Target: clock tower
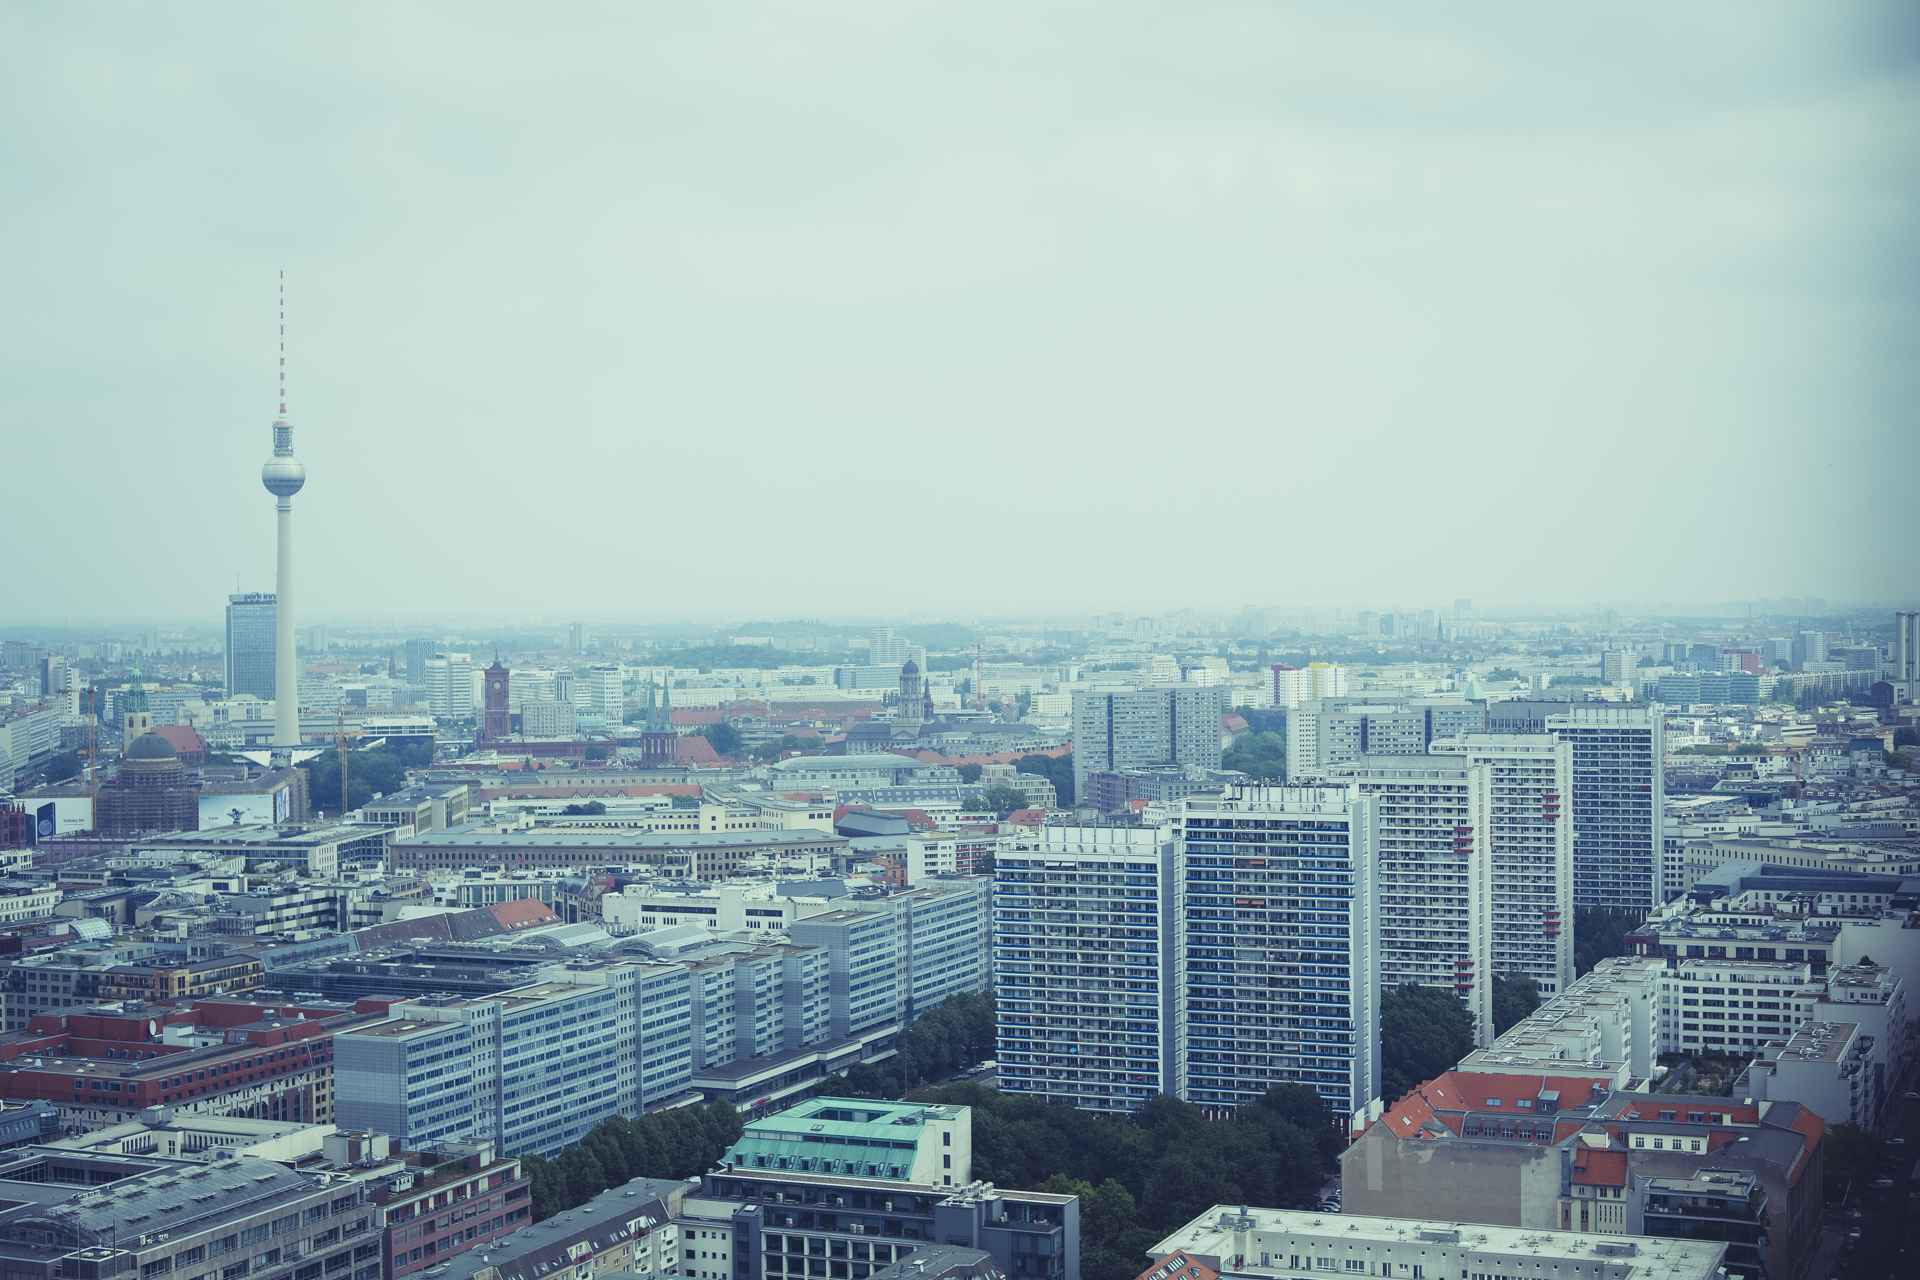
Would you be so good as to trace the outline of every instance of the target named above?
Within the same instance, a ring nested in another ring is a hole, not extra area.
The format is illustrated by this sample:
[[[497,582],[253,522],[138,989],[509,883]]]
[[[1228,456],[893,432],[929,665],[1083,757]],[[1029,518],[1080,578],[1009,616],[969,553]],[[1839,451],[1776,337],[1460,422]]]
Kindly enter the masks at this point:
[[[511,736],[511,721],[509,707],[509,670],[503,667],[496,654],[493,664],[483,672],[483,722],[480,737],[486,741],[502,740]]]

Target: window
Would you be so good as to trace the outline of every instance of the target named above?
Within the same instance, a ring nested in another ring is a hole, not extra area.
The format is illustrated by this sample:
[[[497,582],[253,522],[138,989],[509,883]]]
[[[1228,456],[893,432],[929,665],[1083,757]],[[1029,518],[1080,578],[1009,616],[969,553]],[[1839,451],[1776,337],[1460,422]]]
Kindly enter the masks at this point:
[[[1495,1097],[1490,1097],[1486,1099],[1485,1104],[1488,1107],[1500,1107],[1502,1104],[1502,1099]]]
[[[1344,1262],[1344,1269],[1349,1272],[1364,1272],[1366,1265],[1365,1261],[1361,1259],[1346,1259]]]

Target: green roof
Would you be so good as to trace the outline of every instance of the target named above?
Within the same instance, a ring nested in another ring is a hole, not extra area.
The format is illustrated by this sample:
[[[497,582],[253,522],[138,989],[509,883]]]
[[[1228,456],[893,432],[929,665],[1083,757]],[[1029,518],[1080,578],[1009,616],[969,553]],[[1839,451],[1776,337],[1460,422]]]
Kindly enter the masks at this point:
[[[927,1118],[946,1119],[964,1109],[913,1103],[890,1103],[859,1099],[816,1098],[776,1115],[747,1123],[742,1136],[724,1156],[722,1162],[743,1169],[759,1168],[902,1180],[909,1176]]]

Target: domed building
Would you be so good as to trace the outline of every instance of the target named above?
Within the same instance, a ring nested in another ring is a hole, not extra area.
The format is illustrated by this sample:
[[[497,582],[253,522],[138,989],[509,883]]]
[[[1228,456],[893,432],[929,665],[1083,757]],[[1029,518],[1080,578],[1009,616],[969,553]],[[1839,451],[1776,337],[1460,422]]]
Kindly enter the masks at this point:
[[[129,743],[122,756],[118,776],[103,785],[99,793],[96,828],[105,835],[119,836],[164,831],[198,830],[198,780],[190,778],[174,747],[161,734],[148,730]]]

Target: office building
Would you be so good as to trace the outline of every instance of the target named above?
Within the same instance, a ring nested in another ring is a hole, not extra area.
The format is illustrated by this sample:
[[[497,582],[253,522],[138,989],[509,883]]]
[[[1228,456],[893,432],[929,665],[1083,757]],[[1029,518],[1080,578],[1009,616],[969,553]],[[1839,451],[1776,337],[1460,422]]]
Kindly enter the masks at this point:
[[[578,734],[578,711],[571,702],[529,698],[521,703],[522,737],[530,741],[540,741],[571,738]]]
[[[1433,741],[1466,733],[1484,733],[1489,727],[1487,706],[1478,701],[1373,701],[1357,697],[1304,703],[1289,712],[1286,719],[1288,778],[1308,781],[1328,766],[1353,761],[1361,756],[1389,754],[1424,755]]]
[[[871,1280],[904,1262],[929,1264],[908,1274],[939,1277],[942,1249],[985,1250],[1004,1276],[1062,1280],[1079,1275],[1079,1202],[1074,1196],[1001,1190],[972,1178],[971,1107],[827,1097],[808,1100],[784,1112],[748,1122],[741,1137],[702,1180],[699,1198],[690,1197],[679,1221],[683,1238],[700,1254],[696,1239],[711,1238],[734,1255],[710,1271],[709,1280],[751,1280],[821,1276]]]
[[[433,640],[416,638],[408,640],[405,645],[407,672],[410,682],[415,686],[424,686],[426,675],[426,663],[440,652],[441,646]]]
[[[1306,703],[1346,695],[1348,674],[1345,668],[1333,663],[1312,662],[1302,669],[1280,664],[1271,666],[1273,706],[1277,708],[1294,708]]]
[[[1661,902],[1658,885],[1664,810],[1665,724],[1662,704],[1566,703],[1544,717],[1546,730],[1571,744],[1574,906],[1646,910]]]
[[[1171,763],[1218,770],[1221,762],[1222,716],[1226,708],[1224,688],[1184,684],[1144,688],[1118,687],[1073,693],[1075,795],[1084,794],[1087,774]]]
[[[1429,750],[1487,768],[1490,791],[1488,820],[1483,832],[1491,880],[1491,962],[1494,975],[1523,972],[1533,977],[1543,996],[1550,997],[1573,980],[1573,827],[1570,815],[1573,752],[1571,744],[1547,735],[1509,734],[1471,734],[1435,740]]]
[[[1807,664],[1827,661],[1827,638],[1825,632],[1815,631],[1799,631],[1794,634],[1792,643],[1791,662],[1796,669],[1803,669]]]
[[[607,725],[617,729],[623,722],[624,690],[624,677],[622,668],[617,664],[596,664],[590,668],[586,678],[588,693],[587,709],[589,713],[603,717]]]
[[[16,1280],[53,1280],[68,1276],[151,1278],[175,1274],[212,1275],[243,1266],[262,1280],[291,1280],[309,1270],[342,1280],[382,1280],[377,1211],[357,1181],[297,1171],[269,1159],[169,1160],[148,1155],[136,1158],[28,1145],[10,1152],[0,1163],[0,1177],[19,1189],[0,1212],[0,1260]]]
[[[1190,797],[1183,805],[1180,857],[1184,937],[1176,971],[1187,998],[1177,1074],[1185,1078],[1187,1100],[1221,1111],[1253,1101],[1275,1082],[1308,1083],[1335,1111],[1354,1112],[1377,1094],[1378,934],[1376,803],[1350,784],[1312,787],[1237,787],[1218,797]]]
[[[1638,655],[1631,651],[1614,650],[1602,653],[1602,683],[1615,684],[1633,680],[1637,667]]]
[[[1137,827],[1043,827],[996,857],[993,930],[997,1084],[1002,1091],[1067,1103],[1097,1112],[1129,1112],[1156,1094],[1185,1096],[1177,1071],[1176,1032],[1185,995],[1176,973],[1182,922],[1177,906],[1176,846],[1170,832]]]
[[[225,627],[225,694],[230,699],[245,693],[271,702],[276,696],[275,644],[277,603],[273,593],[230,594]]]
[[[673,1219],[696,1186],[684,1182],[634,1177],[567,1211],[534,1223],[527,1220],[524,1200],[506,1201],[514,1192],[496,1193],[489,1185],[484,1203],[510,1209],[513,1230],[500,1229],[486,1247],[473,1248],[464,1229],[450,1259],[444,1250],[430,1267],[422,1247],[410,1244],[412,1237],[452,1227],[452,1213],[438,1213],[409,1227],[406,1272],[388,1272],[391,1280],[416,1271],[431,1273],[435,1280],[607,1280],[617,1277],[664,1276],[696,1277],[696,1269],[683,1265],[680,1255],[681,1233]],[[395,1241],[388,1250],[397,1256],[401,1243]]]
[[[1621,1088],[1613,1075],[1562,1062],[1524,1071],[1450,1070],[1366,1118],[1366,1128],[1341,1155],[1344,1197],[1342,1231],[1355,1215],[1428,1215],[1493,1236],[1503,1227],[1529,1232],[1578,1230],[1605,1242],[1619,1241],[1647,1208],[1651,1180],[1695,1178],[1704,1170],[1749,1177],[1764,1204],[1771,1248],[1763,1269],[1741,1275],[1800,1276],[1819,1247],[1825,1120],[1802,1104],[1750,1098],[1638,1092]],[[1718,1251],[1727,1236],[1705,1242]]]
[[[1383,991],[1408,983],[1449,991],[1462,1001],[1473,1020],[1476,1045],[1493,1039],[1492,979],[1491,772],[1487,766],[1444,756],[1366,756],[1325,770],[1328,782],[1352,785],[1375,804],[1378,856],[1375,874],[1378,899],[1377,977]]]
[[[1406,1278],[1412,1280],[1534,1280],[1549,1276],[1565,1280],[1720,1280],[1726,1245],[1711,1240],[1616,1236],[1600,1240],[1574,1232],[1506,1229],[1470,1230],[1441,1212],[1427,1210],[1427,1216],[1386,1217],[1346,1212],[1339,1215],[1218,1204],[1148,1250],[1153,1262],[1138,1280],[1187,1280],[1191,1276],[1232,1276],[1239,1280],[1280,1280],[1312,1274]],[[1185,1263],[1179,1271],[1169,1264],[1177,1257]]]
[[[425,661],[425,679],[429,710],[437,719],[457,721],[474,718],[473,670],[469,654],[441,652]]]
[[[335,1038],[342,1126],[386,1133],[406,1147],[475,1134],[517,1154],[555,1154],[610,1116],[637,1114],[688,1092],[692,1074],[691,975],[685,965],[617,962],[574,962],[546,970],[551,978],[489,997],[431,997],[392,1006],[387,1021],[343,1032]],[[565,1036],[566,1053],[553,1052]]]
[[[589,625],[583,622],[573,622],[569,630],[568,645],[569,651],[576,653],[586,653],[590,645]]]

